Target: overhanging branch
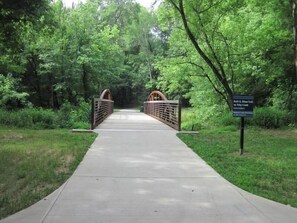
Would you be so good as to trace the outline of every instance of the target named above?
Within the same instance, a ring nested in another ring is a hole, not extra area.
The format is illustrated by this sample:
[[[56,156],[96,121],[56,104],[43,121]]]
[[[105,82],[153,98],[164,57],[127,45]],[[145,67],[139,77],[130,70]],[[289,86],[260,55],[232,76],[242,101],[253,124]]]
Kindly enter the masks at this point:
[[[233,93],[226,78],[221,75],[225,75],[225,73],[221,73],[219,68],[216,67],[210,59],[201,48],[190,28],[188,22],[184,9],[184,4],[183,0],[178,0],[178,6],[173,0],[169,0],[169,1],[179,13],[182,19],[183,24],[188,37],[192,43],[195,49],[200,56],[206,63],[212,71],[215,76],[222,85],[223,88],[227,96],[228,97],[224,96],[224,99],[227,98],[227,103],[230,109],[231,109],[232,105],[231,98],[232,100]]]

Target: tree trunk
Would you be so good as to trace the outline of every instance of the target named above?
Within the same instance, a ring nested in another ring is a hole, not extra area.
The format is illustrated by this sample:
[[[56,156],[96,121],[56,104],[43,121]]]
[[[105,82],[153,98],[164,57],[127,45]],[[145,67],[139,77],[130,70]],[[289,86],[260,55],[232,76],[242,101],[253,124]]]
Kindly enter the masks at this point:
[[[87,71],[86,66],[87,65],[83,64],[83,74],[82,79],[83,85],[84,99],[87,100],[88,100],[89,96],[89,86],[88,79],[88,75]]]
[[[32,81],[34,84],[34,88],[36,92],[37,96],[36,101],[37,99],[37,103],[40,107],[41,106],[45,105],[43,103],[42,90],[40,80],[40,76],[38,74],[38,65],[37,56],[32,53],[28,59],[29,63],[31,67],[31,71],[33,75]]]
[[[296,0],[292,0],[292,11],[293,25],[294,41],[294,78],[293,78],[295,85],[297,82],[297,8],[296,10],[297,5]]]

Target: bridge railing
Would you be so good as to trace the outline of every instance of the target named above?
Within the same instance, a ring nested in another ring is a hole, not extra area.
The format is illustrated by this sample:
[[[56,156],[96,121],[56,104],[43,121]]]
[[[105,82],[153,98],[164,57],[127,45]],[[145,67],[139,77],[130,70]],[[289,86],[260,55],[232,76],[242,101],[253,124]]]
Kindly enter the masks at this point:
[[[166,124],[179,131],[181,130],[181,104],[179,100],[162,100],[158,101],[148,101],[144,102],[144,113],[153,117]]]
[[[91,129],[94,129],[101,123],[110,115],[114,112],[113,111],[114,101],[106,99],[97,98],[93,98],[92,105],[91,125]]]
[[[109,89],[105,89],[101,94],[99,98],[93,98],[92,104],[91,123],[91,129],[94,129],[101,123],[111,114],[113,113],[113,109],[114,103],[112,100],[112,96],[110,91]]]

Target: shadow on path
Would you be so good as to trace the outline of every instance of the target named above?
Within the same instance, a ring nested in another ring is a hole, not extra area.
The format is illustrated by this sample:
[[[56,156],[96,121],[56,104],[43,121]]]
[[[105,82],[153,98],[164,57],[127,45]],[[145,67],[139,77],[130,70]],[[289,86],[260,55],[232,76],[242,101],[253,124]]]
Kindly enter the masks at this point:
[[[230,184],[218,174],[176,137],[176,131],[156,120],[144,114],[131,110],[122,110],[113,114],[95,130],[99,135],[89,150],[81,163],[71,178],[60,188],[50,196],[27,209],[5,219],[1,223],[15,222],[26,223],[42,222],[49,223],[74,223],[78,222],[93,223],[194,223],[200,222],[211,223],[223,222],[230,223],[239,223],[297,222],[297,209],[276,203],[250,194]]]

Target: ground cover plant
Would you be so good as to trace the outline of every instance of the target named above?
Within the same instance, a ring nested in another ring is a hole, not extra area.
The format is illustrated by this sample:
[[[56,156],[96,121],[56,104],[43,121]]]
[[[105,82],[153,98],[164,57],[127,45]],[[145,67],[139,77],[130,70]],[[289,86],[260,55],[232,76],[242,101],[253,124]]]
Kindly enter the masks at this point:
[[[201,157],[220,174],[229,181],[243,189],[250,192],[284,204],[288,204],[297,208],[297,186],[296,182],[297,178],[297,129],[275,129],[271,130],[251,127],[246,130],[245,139],[244,156],[239,156],[239,132],[235,126],[227,126],[225,127],[217,127],[210,130],[203,129],[197,135],[187,134],[179,134],[180,139],[184,141],[189,147]]]
[[[14,127],[36,129],[44,129],[67,128],[71,128],[90,129],[91,104],[87,102],[81,101],[78,106],[74,106],[67,102],[64,103],[59,110],[48,109],[42,108],[28,108],[18,109],[12,110],[0,109],[0,124],[9,127]]]
[[[0,131],[0,219],[5,217],[33,204],[47,195],[59,187],[73,172],[82,159],[90,145],[95,140],[96,134],[75,134],[66,129],[46,130],[18,129],[10,129],[1,126]]]

